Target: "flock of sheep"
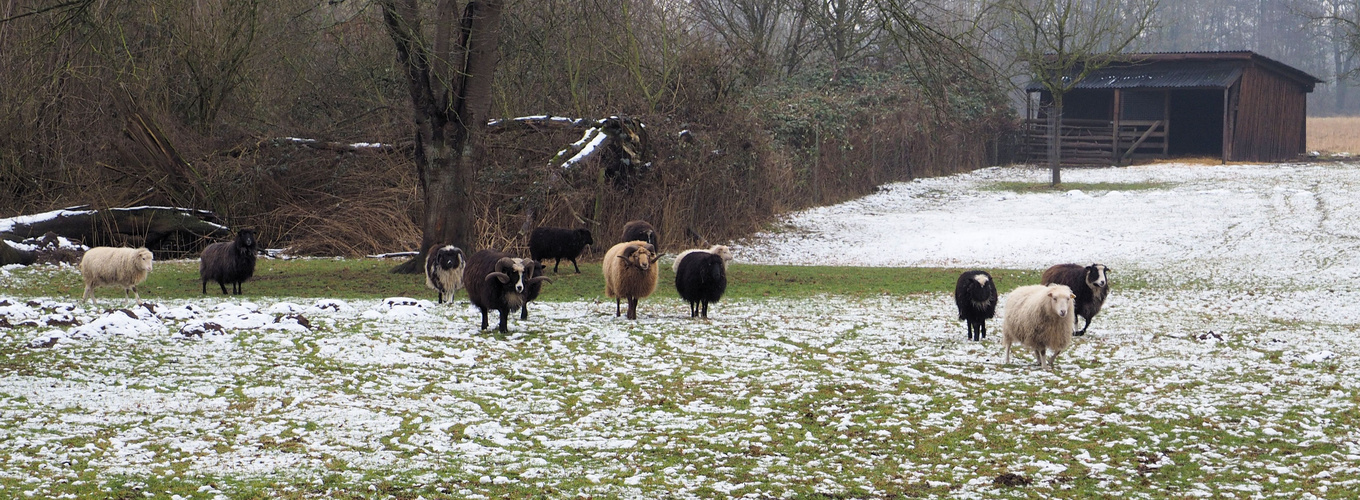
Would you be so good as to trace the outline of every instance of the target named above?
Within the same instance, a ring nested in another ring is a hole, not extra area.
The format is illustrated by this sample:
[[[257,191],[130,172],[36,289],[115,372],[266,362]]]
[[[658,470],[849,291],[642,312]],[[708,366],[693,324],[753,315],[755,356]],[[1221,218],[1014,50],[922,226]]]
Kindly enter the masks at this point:
[[[1005,317],[1003,321],[1003,343],[1005,350],[1005,363],[1009,364],[1012,344],[1020,344],[1034,351],[1038,365],[1043,368],[1052,370],[1054,358],[1069,346],[1073,336],[1084,336],[1092,318],[1100,311],[1109,291],[1108,268],[1100,263],[1083,267],[1076,264],[1059,264],[1046,269],[1041,276],[1041,284],[1018,287],[1007,296]],[[974,270],[962,273],[956,283],[955,298],[960,320],[967,321],[969,340],[980,340],[986,337],[985,321],[994,317],[999,296],[994,281],[986,271]],[[1077,323],[1084,318],[1086,322],[1080,331],[1076,330]]]
[[[481,329],[489,328],[489,312],[499,311],[498,331],[508,333],[508,316],[518,309],[521,319],[528,318],[528,304],[537,298],[545,280],[546,261],[553,258],[555,273],[563,259],[571,262],[576,273],[580,273],[576,260],[585,248],[595,243],[589,230],[540,227],[532,232],[528,242],[531,258],[514,257],[496,250],[483,249],[466,258],[457,246],[447,245],[429,252],[426,262],[426,285],[437,292],[441,304],[446,294],[451,298],[459,288],[465,289],[471,303],[481,311]],[[636,320],[639,300],[648,297],[655,291],[659,274],[656,230],[648,222],[637,220],[624,225],[621,241],[606,252],[602,265],[606,296],[616,299],[616,316],[623,316],[623,302],[628,301],[627,319]],[[685,250],[675,259],[676,287],[680,296],[691,304],[691,317],[707,318],[708,304],[719,301],[726,289],[726,263],[733,257],[727,246],[717,245],[710,248]]]
[[[426,261],[426,286],[437,291],[439,303],[452,300],[457,289],[466,289],[470,302],[481,311],[481,329],[488,329],[490,310],[499,312],[498,332],[507,333],[509,314],[519,310],[521,320],[528,318],[528,304],[538,298],[545,280],[546,260],[555,259],[554,273],[563,259],[569,260],[579,275],[576,259],[594,241],[589,230],[542,227],[532,231],[528,244],[532,258],[514,257],[499,251],[484,248],[467,258],[457,246],[445,245],[429,250]],[[1041,284],[1018,287],[1007,296],[1003,329],[1003,343],[1008,364],[1013,343],[1033,350],[1039,367],[1052,369],[1054,358],[1071,344],[1072,337],[1084,335],[1093,317],[1099,312],[1109,292],[1108,268],[1103,265],[1059,264],[1041,274]],[[656,230],[648,222],[637,220],[625,224],[621,241],[606,252],[602,266],[607,297],[616,299],[616,317],[622,315],[622,302],[627,300],[627,319],[636,320],[639,301],[655,292],[659,274]],[[705,249],[690,249],[679,253],[674,262],[676,292],[690,305],[691,317],[707,318],[709,305],[720,300],[727,287],[726,271],[733,254],[727,246],[718,245]],[[140,298],[136,288],[152,270],[152,253],[145,248],[94,247],[86,252],[79,266],[85,286],[83,300],[88,300],[96,287],[115,286]],[[208,281],[216,281],[225,296],[229,283],[233,294],[242,294],[241,285],[253,275],[258,248],[254,231],[240,230],[233,241],[210,244],[200,258],[201,291],[206,294]],[[994,317],[999,296],[993,279],[986,271],[974,270],[960,274],[954,292],[960,320],[966,320],[969,340],[981,340],[986,337],[986,320]],[[1075,328],[1083,317],[1086,323],[1079,331]]]

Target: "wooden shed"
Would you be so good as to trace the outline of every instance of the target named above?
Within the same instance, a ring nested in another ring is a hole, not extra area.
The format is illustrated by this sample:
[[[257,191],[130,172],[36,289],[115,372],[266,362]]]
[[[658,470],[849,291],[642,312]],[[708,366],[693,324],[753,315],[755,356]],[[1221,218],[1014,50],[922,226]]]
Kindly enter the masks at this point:
[[[1217,157],[1225,161],[1279,161],[1295,159],[1305,152],[1307,96],[1321,80],[1300,70],[1249,51],[1129,54],[1127,58],[1092,73],[1064,96],[1062,139],[1064,165],[1122,165],[1134,159],[1182,156]],[[1047,162],[1047,112],[1051,107],[1051,95],[1036,82],[1028,85],[1025,149],[1030,162]]]

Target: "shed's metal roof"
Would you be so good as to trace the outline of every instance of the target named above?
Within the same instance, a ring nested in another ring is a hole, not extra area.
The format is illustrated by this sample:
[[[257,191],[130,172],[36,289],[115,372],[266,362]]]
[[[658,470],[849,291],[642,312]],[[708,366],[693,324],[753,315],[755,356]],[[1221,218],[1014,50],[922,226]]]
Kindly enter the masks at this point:
[[[1165,89],[1172,88],[1227,88],[1237,81],[1243,73],[1242,64],[1230,62],[1179,61],[1148,64],[1123,65],[1103,68],[1089,75],[1075,86],[1075,89],[1122,89],[1145,88]],[[1036,81],[1032,81],[1025,87],[1028,92],[1042,91],[1044,87]]]

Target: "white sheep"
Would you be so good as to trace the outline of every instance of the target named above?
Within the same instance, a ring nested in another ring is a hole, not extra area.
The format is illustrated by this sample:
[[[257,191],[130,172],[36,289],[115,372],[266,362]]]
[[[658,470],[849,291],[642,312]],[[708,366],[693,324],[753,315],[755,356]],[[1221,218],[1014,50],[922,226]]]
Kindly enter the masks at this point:
[[[724,270],[725,271],[729,262],[733,259],[733,254],[728,246],[722,245],[714,245],[707,249],[687,249],[678,254],[674,260],[672,266],[673,271],[678,272],[680,262],[688,255],[693,252],[702,251],[718,255],[722,258]]]
[[[629,306],[627,318],[635,321],[638,301],[649,296],[655,291],[659,274],[659,267],[655,265],[659,257],[653,245],[642,241],[627,241],[615,245],[607,251],[601,266],[605,279],[607,297],[616,298],[616,317],[621,315],[621,299],[628,299]]]
[[[446,294],[449,302],[453,302],[456,291],[463,286],[463,276],[466,264],[462,250],[453,245],[444,245],[439,247],[432,247],[428,253],[425,267],[427,287],[438,291],[438,303],[443,304]]]
[[[1007,297],[1004,310],[1003,333],[1006,357],[1004,363],[1009,364],[1012,343],[1018,343],[1034,350],[1039,366],[1051,371],[1055,357],[1069,346],[1073,336],[1074,324],[1069,315],[1073,313],[1075,296],[1068,286],[1057,284],[1045,285],[1033,285],[1016,288]]]
[[[125,289],[125,299],[129,290],[141,301],[135,286],[144,281],[152,269],[153,254],[146,248],[130,248],[96,247],[86,251],[79,265],[85,288],[82,300],[88,301],[94,289],[103,286],[113,286]]]

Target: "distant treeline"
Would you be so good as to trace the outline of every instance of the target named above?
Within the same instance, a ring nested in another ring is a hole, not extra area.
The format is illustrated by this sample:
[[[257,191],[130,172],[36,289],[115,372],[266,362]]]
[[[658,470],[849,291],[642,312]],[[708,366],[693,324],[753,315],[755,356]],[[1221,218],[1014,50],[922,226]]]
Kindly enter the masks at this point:
[[[964,171],[1006,160],[1015,121],[1003,80],[939,19],[938,32],[924,38],[898,29],[903,14],[879,10],[875,1],[846,2],[850,14],[833,16],[809,2],[760,0],[673,2],[650,0],[511,0],[506,3],[492,116],[556,115],[592,119],[624,114],[646,125],[648,162],[623,181],[602,181],[603,158],[564,169],[549,160],[580,136],[580,130],[527,128],[487,134],[478,142],[488,161],[477,172],[479,246],[523,248],[526,228],[536,225],[592,228],[604,246],[627,220],[643,217],[658,227],[666,249],[729,240],[759,228],[783,211],[859,197],[885,182]],[[99,207],[166,205],[212,210],[233,227],[255,227],[266,247],[291,247],[298,253],[350,255],[409,250],[418,244],[421,197],[412,162],[410,95],[379,9],[369,2],[222,0],[115,2],[16,2],[0,11],[0,218],[75,205]],[[767,17],[746,17],[734,7],[772,8]],[[383,147],[346,147],[353,143],[381,143]]]

